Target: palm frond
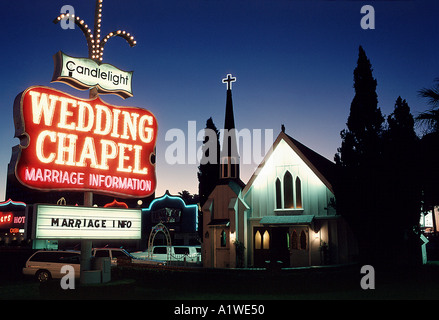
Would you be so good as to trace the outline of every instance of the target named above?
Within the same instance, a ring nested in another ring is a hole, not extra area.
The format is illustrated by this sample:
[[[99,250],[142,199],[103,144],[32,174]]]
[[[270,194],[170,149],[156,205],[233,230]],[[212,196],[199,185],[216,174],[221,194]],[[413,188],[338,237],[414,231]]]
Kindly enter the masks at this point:
[[[428,104],[437,107],[439,107],[439,87],[434,87],[436,88],[426,88],[419,90],[419,96],[424,98],[428,99]]]
[[[425,132],[432,132],[434,131],[439,132],[439,110],[433,108],[426,111],[420,113],[416,116],[415,120],[418,125],[426,128]]]

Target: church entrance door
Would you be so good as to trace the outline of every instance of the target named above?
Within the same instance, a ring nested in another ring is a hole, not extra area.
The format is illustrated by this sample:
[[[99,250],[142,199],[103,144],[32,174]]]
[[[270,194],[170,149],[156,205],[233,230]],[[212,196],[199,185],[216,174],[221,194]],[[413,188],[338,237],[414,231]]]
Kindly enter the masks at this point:
[[[273,227],[272,230],[272,246],[270,250],[270,255],[271,261],[276,263],[281,262],[281,267],[289,267],[290,265],[289,239],[289,227]]]
[[[269,263],[276,263],[281,260],[281,267],[289,267],[290,265],[289,242],[288,227],[255,227],[253,232],[254,248],[254,267],[267,267]]]

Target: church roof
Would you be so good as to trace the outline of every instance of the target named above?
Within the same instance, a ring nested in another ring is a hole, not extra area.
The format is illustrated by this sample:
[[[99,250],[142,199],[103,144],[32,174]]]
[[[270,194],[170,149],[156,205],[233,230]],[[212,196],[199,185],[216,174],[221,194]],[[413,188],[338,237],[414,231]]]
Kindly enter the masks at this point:
[[[238,195],[243,188],[245,187],[245,183],[239,178],[222,178],[221,180],[220,178],[217,184],[218,185],[227,185],[233,190],[236,195]]]
[[[319,178],[332,193],[334,193],[332,185],[333,185],[335,178],[335,163],[329,160],[311,149],[282,131],[278,136],[273,144],[273,146],[260,164],[250,179],[243,191],[243,194],[247,193],[257,176],[281,140],[284,140],[297,154]]]
[[[233,107],[232,96],[232,92],[229,88],[227,91],[226,105],[226,109],[224,125],[224,129],[228,130],[235,129],[235,125]]]
[[[309,148],[293,138],[289,135],[285,134],[289,139],[293,145],[297,147],[305,158],[301,157],[308,165],[311,164],[314,168],[314,173],[321,178],[319,173],[323,176],[331,186],[331,187],[327,186],[332,192],[332,186],[334,184],[335,176],[335,163],[331,161]],[[319,172],[317,174],[316,170]]]

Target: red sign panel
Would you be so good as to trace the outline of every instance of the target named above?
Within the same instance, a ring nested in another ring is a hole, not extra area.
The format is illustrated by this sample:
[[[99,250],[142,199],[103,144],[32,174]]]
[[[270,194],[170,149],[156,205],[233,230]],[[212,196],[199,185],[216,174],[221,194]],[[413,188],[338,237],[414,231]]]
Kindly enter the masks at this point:
[[[15,170],[18,180],[27,187],[42,190],[65,190],[88,191],[125,197],[146,197],[153,193],[156,186],[155,163],[155,148],[157,132],[157,123],[153,114],[142,108],[114,106],[104,102],[98,97],[94,99],[82,99],[48,87],[35,86],[27,89],[16,97],[14,105],[15,134],[20,140],[20,151]]]
[[[24,228],[25,220],[24,212],[20,213],[16,212],[0,212],[0,231],[2,232],[6,232],[9,228],[9,232],[14,233],[18,233],[20,228]],[[15,230],[13,231],[10,230]]]

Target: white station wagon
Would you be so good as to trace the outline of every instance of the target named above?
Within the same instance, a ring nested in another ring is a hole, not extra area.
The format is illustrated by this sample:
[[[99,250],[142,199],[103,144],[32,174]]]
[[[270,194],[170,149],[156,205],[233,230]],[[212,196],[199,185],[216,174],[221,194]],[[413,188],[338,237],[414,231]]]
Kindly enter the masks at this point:
[[[69,265],[73,267],[75,272],[75,278],[79,280],[80,274],[80,251],[51,251],[41,250],[34,253],[26,262],[22,271],[24,275],[35,276],[39,282],[44,282],[53,279],[61,278],[66,274],[61,272],[61,268],[65,265]]]

